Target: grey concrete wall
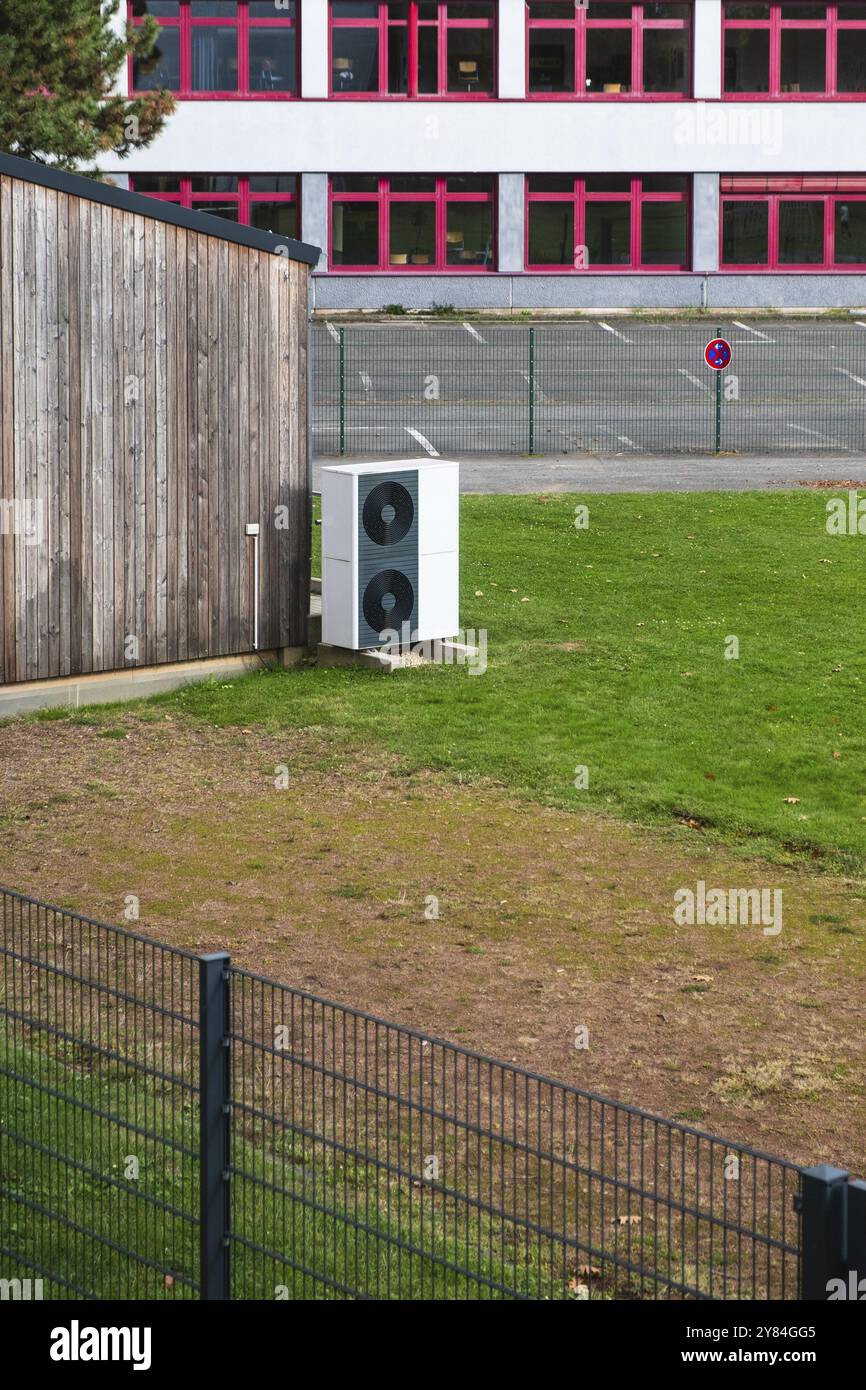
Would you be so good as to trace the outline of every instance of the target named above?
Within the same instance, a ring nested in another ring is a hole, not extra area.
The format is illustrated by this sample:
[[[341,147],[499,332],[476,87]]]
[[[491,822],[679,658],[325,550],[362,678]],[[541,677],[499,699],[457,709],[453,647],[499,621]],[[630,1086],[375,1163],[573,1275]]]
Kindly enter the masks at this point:
[[[323,249],[318,269],[326,272],[329,262],[328,187],[328,175],[324,173],[308,173],[301,176],[301,240]]]
[[[409,309],[428,309],[438,304],[467,309],[648,309],[719,307],[742,308],[852,308],[866,305],[866,275],[742,275],[721,273],[666,275],[540,275],[499,273],[488,275],[418,277],[395,275],[313,275],[314,307],[320,310],[381,309],[387,304],[398,303]]]
[[[705,173],[693,175],[692,270],[698,272],[716,272],[719,266],[720,182],[719,175]]]
[[[525,177],[522,173],[500,174],[498,182],[498,267],[500,272],[521,272],[524,264],[525,191]]]

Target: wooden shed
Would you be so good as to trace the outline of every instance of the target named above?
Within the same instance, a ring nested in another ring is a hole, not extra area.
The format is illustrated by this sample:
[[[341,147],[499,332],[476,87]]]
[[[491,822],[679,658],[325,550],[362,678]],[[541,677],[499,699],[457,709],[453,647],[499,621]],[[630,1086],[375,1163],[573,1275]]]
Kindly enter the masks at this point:
[[[307,369],[308,280],[318,248],[18,159],[0,155],[0,686],[296,647],[306,642],[309,605],[310,492]]]

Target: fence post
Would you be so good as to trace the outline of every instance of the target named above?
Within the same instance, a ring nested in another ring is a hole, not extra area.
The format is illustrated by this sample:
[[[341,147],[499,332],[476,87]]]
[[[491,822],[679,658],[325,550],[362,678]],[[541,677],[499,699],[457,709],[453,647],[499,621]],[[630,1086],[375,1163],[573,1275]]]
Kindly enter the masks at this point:
[[[345,352],[344,329],[341,325],[339,329],[339,452],[341,456],[345,454]]]
[[[827,1301],[829,1280],[840,1278],[847,1281],[847,1246],[848,1172],[823,1163],[802,1172],[802,1188],[794,1204],[801,1215],[801,1300]]]
[[[199,1161],[200,1165],[200,1283],[202,1300],[228,1300],[230,1296],[229,1243],[230,1202],[230,1181],[229,1176],[231,1112],[229,1031],[231,1025],[228,967],[231,961],[228,953],[218,952],[199,957],[200,1107]]]
[[[535,327],[529,327],[529,368],[528,373],[529,395],[529,447],[528,451],[531,456],[534,452],[535,430],[534,410],[535,404]]]
[[[715,405],[715,452],[719,454],[721,447],[722,392],[722,371],[718,370],[714,373],[716,380]],[[717,337],[721,339],[722,333],[722,328],[717,328]]]

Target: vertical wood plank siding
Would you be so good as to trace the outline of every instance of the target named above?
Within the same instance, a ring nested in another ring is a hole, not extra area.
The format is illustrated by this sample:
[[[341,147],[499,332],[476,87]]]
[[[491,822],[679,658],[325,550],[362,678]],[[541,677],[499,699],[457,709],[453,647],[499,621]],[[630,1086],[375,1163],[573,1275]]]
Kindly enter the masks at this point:
[[[250,652],[254,634],[253,543],[244,533],[247,521],[261,525],[259,615],[261,649],[300,645],[306,641],[309,573],[309,493],[307,447],[307,264],[4,175],[0,179],[0,644],[0,684]],[[24,517],[39,518],[39,538],[12,525]]]

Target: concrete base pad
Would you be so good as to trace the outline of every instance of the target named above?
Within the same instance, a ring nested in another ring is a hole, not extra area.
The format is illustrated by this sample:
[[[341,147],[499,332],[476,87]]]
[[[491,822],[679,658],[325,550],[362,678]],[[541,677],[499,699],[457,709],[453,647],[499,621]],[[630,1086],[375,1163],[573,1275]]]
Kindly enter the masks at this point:
[[[165,665],[153,666],[39,681],[24,682],[0,688],[0,718],[18,715],[42,709],[107,703],[146,697],[176,689],[187,684],[218,678],[246,675],[267,666],[295,664],[303,658],[301,647]]]
[[[319,642],[317,664],[322,667],[338,667],[359,666],[389,674],[402,669],[409,669],[431,664],[439,664],[415,652],[393,652],[387,649],[349,649]],[[443,640],[436,643],[441,655],[441,664],[454,665],[464,663],[467,659],[478,655],[478,649],[448,640]]]

